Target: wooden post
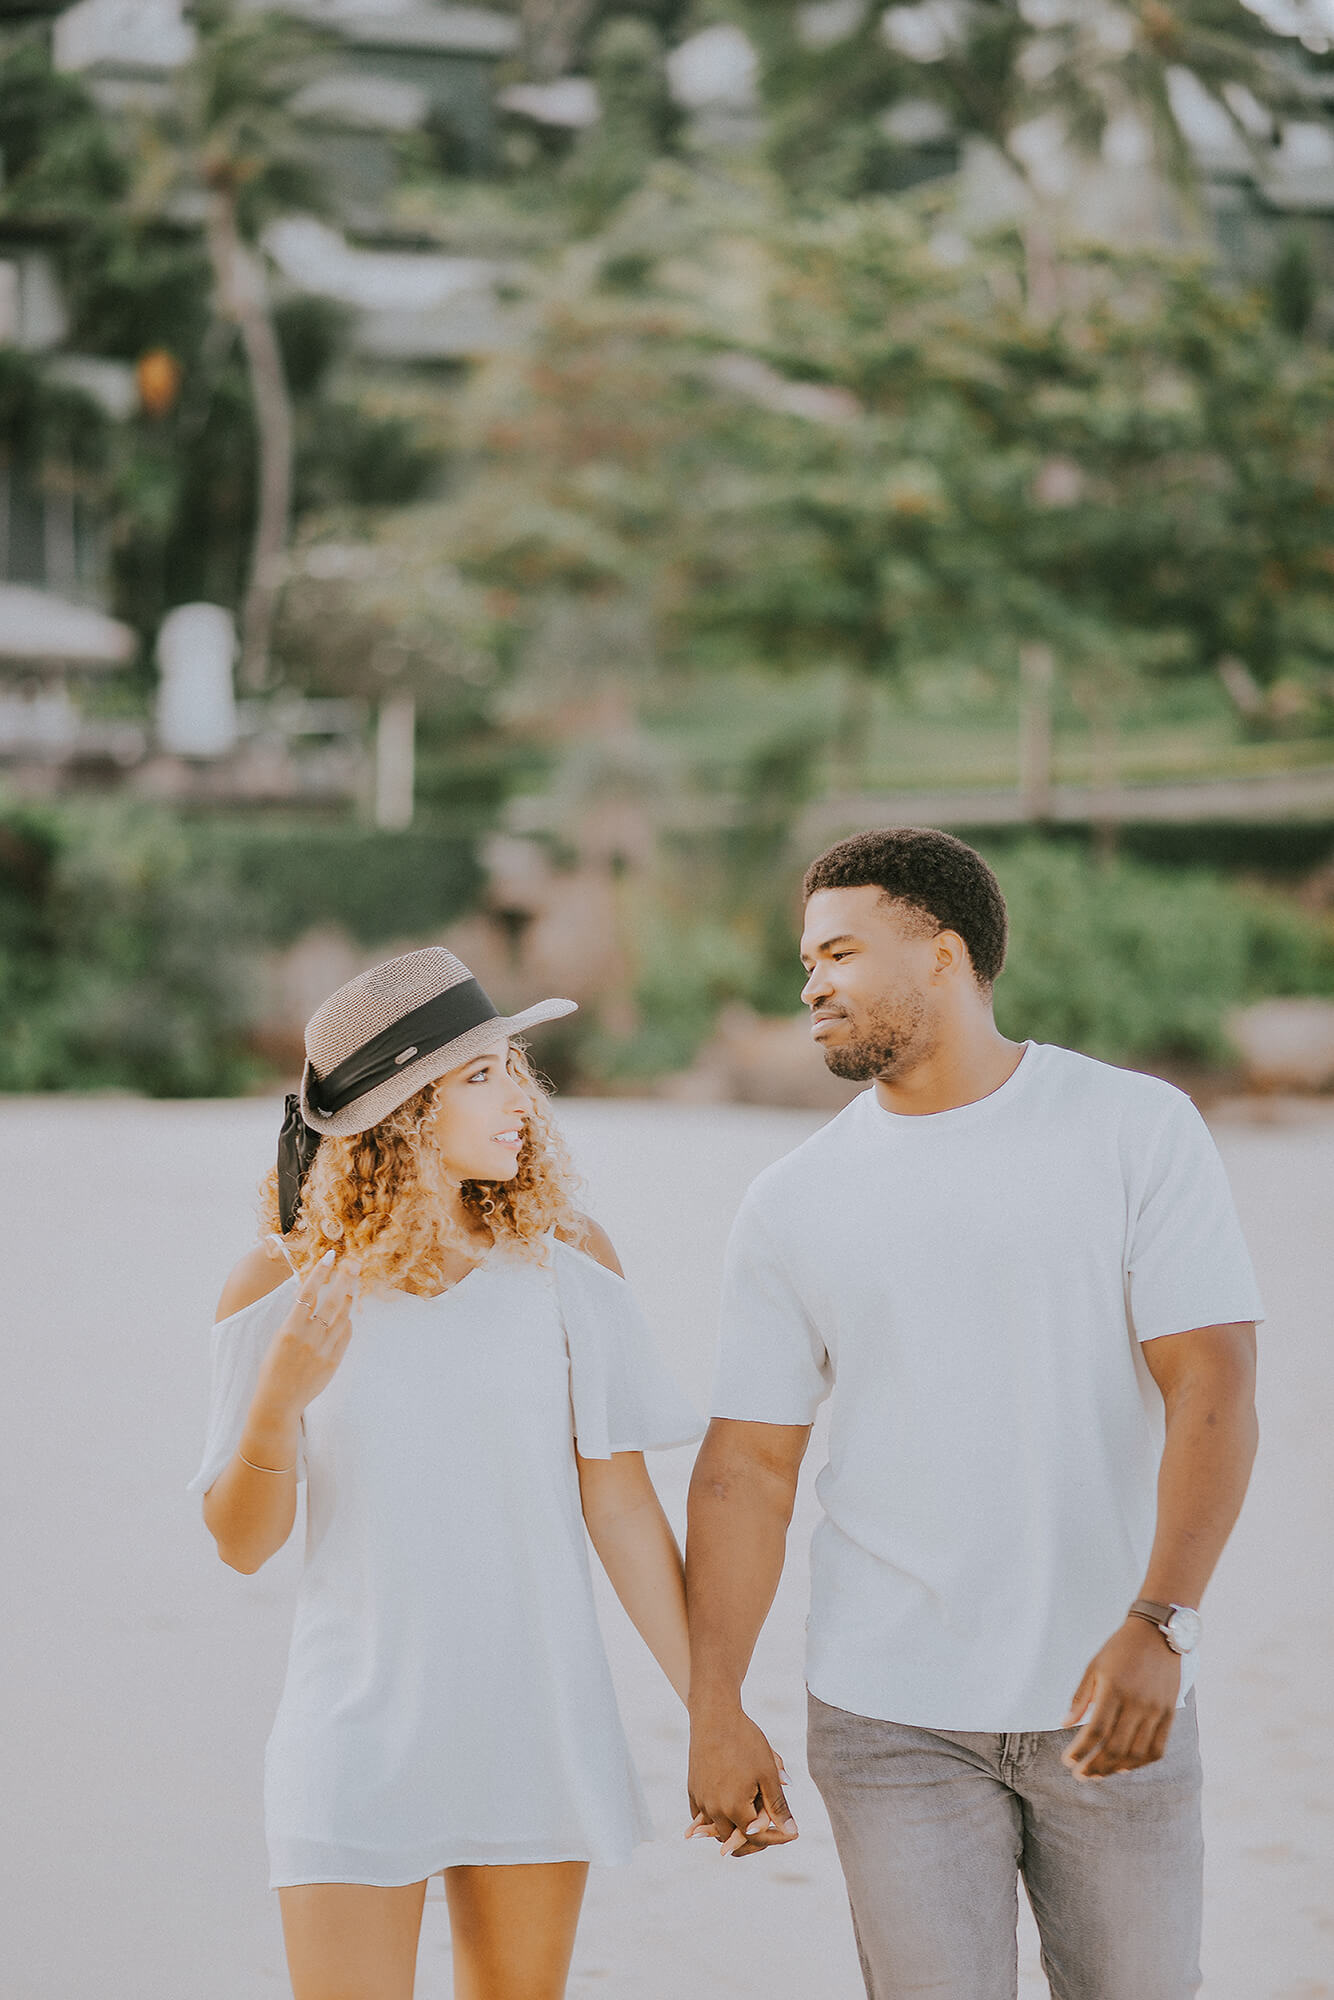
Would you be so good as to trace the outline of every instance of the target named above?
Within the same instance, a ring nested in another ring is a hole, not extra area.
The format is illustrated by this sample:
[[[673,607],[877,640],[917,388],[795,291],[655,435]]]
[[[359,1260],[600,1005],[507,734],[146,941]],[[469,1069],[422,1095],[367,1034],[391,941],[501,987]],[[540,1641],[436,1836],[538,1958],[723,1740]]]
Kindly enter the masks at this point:
[[[1116,724],[1111,713],[1105,709],[1095,717],[1093,732],[1092,811],[1094,854],[1100,865],[1109,865],[1116,856],[1119,827],[1119,750]]]
[[[1024,816],[1035,822],[1046,822],[1051,814],[1052,762],[1052,704],[1055,669],[1053,650],[1045,643],[1032,643],[1020,647],[1019,795]]]
[[[411,825],[414,811],[415,703],[410,695],[394,695],[383,698],[378,705],[375,746],[374,823],[381,830],[403,830]]]

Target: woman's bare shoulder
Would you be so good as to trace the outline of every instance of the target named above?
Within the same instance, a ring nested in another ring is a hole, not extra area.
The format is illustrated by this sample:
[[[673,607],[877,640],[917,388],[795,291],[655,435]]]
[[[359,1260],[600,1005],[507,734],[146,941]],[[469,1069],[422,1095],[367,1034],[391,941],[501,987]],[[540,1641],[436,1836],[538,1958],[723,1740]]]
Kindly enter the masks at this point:
[[[599,1224],[586,1214],[576,1213],[573,1229],[557,1229],[556,1233],[559,1239],[582,1251],[618,1276],[624,1276],[616,1251],[609,1237]]]
[[[265,1239],[238,1261],[225,1282],[215,1315],[215,1322],[227,1318],[275,1290],[292,1275],[291,1268],[281,1250],[270,1239]]]

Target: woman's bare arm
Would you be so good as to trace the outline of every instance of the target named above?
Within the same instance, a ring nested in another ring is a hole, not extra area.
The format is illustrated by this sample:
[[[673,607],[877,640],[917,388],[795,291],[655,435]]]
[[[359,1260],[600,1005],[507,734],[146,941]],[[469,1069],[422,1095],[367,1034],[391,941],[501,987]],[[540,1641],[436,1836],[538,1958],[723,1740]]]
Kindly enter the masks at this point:
[[[639,1451],[616,1452],[609,1460],[577,1458],[582,1505],[589,1536],[620,1601],[683,1704],[688,1696],[689,1656],[682,1556]],[[557,1233],[617,1275],[624,1275],[611,1241],[604,1230],[587,1215],[579,1215],[576,1230]]]
[[[283,1546],[291,1532],[296,1512],[296,1471],[302,1411],[333,1375],[350,1336],[351,1280],[334,1276],[321,1264],[308,1273],[265,1358],[238,1449],[204,1496],[203,1517],[223,1561],[243,1574],[252,1574]],[[262,1245],[237,1264],[222,1291],[217,1317],[224,1319],[277,1289],[289,1273],[286,1261],[269,1245]]]
[[[639,1451],[616,1452],[609,1460],[578,1458],[582,1505],[589,1536],[619,1600],[683,1703],[689,1698],[689,1652],[683,1564],[680,1551]]]

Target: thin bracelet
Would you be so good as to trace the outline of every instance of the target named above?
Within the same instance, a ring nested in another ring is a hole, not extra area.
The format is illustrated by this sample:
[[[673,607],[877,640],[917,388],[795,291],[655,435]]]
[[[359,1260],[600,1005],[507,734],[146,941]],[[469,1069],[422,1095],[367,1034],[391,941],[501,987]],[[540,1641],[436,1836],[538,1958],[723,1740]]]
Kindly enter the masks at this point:
[[[257,1465],[244,1456],[238,1449],[236,1455],[248,1468],[258,1472],[277,1476],[297,1471],[297,1464],[284,1468],[270,1468]]]

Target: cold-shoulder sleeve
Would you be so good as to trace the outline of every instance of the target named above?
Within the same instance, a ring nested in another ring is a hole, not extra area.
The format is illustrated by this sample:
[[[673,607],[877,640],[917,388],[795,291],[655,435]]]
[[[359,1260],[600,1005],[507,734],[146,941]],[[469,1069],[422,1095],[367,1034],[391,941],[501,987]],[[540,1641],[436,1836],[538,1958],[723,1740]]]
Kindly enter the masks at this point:
[[[198,1470],[186,1490],[206,1492],[237,1451],[264,1356],[275,1333],[292,1306],[298,1280],[292,1277],[258,1300],[214,1324],[211,1330],[211,1385],[204,1453]],[[298,1448],[298,1477],[305,1477],[304,1453]]]
[[[570,1362],[571,1395],[576,1444],[582,1458],[609,1458],[616,1452],[670,1447],[694,1440],[702,1434],[703,1423],[668,1373],[627,1282],[595,1260],[561,1241],[553,1241],[558,1296]]]

